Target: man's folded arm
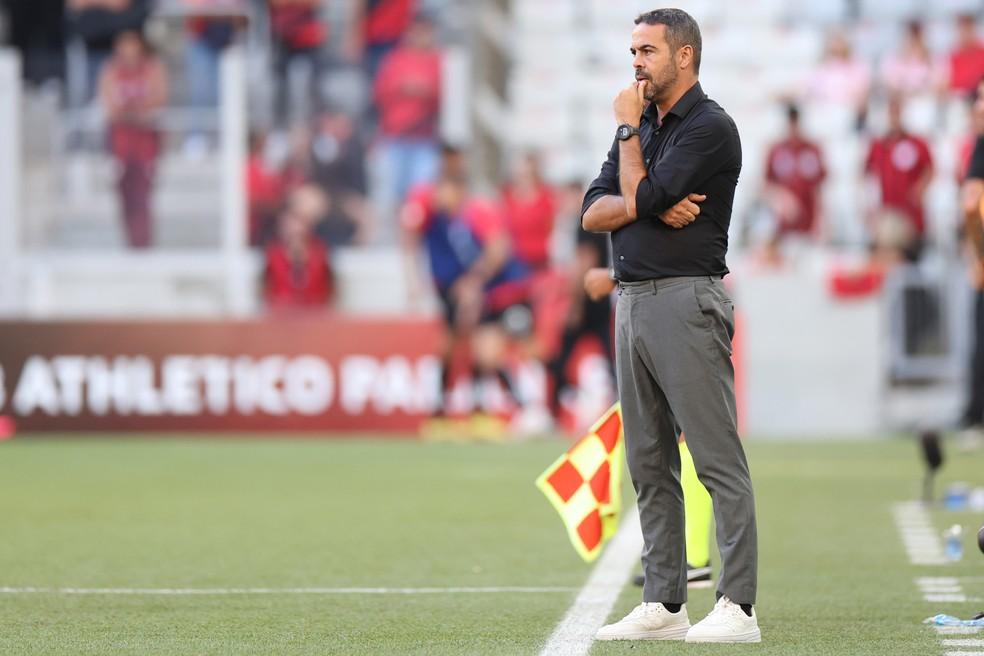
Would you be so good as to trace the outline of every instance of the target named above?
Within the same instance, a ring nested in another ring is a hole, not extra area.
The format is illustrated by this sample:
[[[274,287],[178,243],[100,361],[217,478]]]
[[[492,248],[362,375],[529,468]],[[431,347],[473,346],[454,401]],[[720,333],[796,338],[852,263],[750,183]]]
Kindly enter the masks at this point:
[[[692,192],[700,193],[700,188],[712,173],[732,164],[736,154],[734,142],[737,138],[731,123],[724,118],[694,127],[681,136],[679,141],[668,149],[656,164],[649,169],[636,188],[635,202],[636,216],[646,220],[658,220],[665,211],[685,198]]]
[[[612,232],[634,221],[626,214],[625,203],[620,191],[618,178],[619,160],[618,140],[616,139],[612,146],[597,178],[589,185],[584,198],[581,215],[582,228],[589,232]]]

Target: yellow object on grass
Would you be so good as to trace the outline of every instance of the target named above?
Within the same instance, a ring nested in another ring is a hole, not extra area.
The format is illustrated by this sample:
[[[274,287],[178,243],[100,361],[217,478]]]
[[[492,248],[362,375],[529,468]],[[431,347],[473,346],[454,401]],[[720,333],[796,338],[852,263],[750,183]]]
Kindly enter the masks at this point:
[[[621,501],[621,481],[624,458],[624,445],[620,407],[617,402],[593,425],[588,434],[578,441],[539,476],[535,483],[561,516],[573,546],[585,561],[590,562],[596,559],[605,543],[617,531]]]
[[[696,567],[708,566],[710,559],[710,534],[712,514],[712,500],[706,489],[698,479],[693,460],[685,441],[680,441],[681,467],[681,484],[683,492],[685,513],[685,530],[687,559],[689,564]]]
[[[613,536],[618,527],[621,504],[621,480],[624,457],[624,436],[619,404],[615,403],[593,426],[589,432],[553,463],[537,478],[536,484],[560,515],[574,548],[585,561],[592,562],[600,553],[605,542]],[[693,460],[685,441],[681,441],[681,484],[683,491],[686,521],[686,543],[688,562],[697,567],[709,565],[712,506],[710,495],[698,479]]]

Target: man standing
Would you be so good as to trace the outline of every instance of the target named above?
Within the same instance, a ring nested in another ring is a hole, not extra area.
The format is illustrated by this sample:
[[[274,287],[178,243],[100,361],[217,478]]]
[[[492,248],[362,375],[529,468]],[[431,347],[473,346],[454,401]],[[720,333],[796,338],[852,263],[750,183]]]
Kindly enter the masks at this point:
[[[612,233],[614,273],[620,284],[616,320],[616,363],[629,469],[637,494],[644,541],[643,565],[645,576],[642,603],[620,622],[599,629],[597,639],[685,639],[689,642],[760,642],[760,633],[754,611],[757,577],[757,543],[754,502],[749,470],[737,429],[731,345],[734,307],[723,285],[731,208],[741,165],[740,140],[734,123],[719,105],[708,99],[697,82],[702,40],[695,19],[679,9],[659,9],[637,17],[631,45],[636,82],[619,93],[614,104],[618,135],[598,178],[589,187],[583,203],[582,226],[587,230]],[[712,496],[722,566],[715,609],[691,628],[686,610],[687,573],[677,428],[685,432],[697,473]]]
[[[901,96],[892,96],[888,102],[888,132],[881,138],[876,138],[871,142],[865,164],[865,172],[877,180],[881,194],[880,202],[881,210],[891,211],[887,216],[895,219],[882,217],[882,223],[897,223],[904,237],[904,255],[911,261],[918,261],[925,243],[926,225],[924,206],[924,195],[934,175],[932,154],[928,142],[923,138],[907,131],[903,123],[903,106]],[[880,226],[876,224],[871,229],[877,236]]]
[[[827,176],[820,148],[804,134],[800,124],[799,108],[791,104],[786,106],[787,124],[787,133],[783,139],[770,147],[766,160],[766,191],[779,221],[776,240],[787,234],[798,234],[809,237],[817,232],[821,186]]]
[[[984,80],[977,87],[972,111],[973,123],[978,130],[964,180],[961,186],[961,202],[964,220],[964,237],[969,246],[968,250],[971,257],[971,275],[974,292],[974,301],[972,337],[973,345],[969,372],[967,401],[960,421],[966,443],[971,446],[980,440],[980,434],[984,428],[984,218],[981,211],[984,198]]]

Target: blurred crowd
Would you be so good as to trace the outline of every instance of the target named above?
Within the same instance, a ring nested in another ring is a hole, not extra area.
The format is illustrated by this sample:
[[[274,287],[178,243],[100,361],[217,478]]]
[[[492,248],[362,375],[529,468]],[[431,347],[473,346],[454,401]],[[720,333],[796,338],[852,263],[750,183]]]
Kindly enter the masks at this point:
[[[824,56],[803,86],[785,103],[786,133],[772,144],[766,158],[762,196],[766,219],[755,229],[763,263],[782,266],[782,243],[799,240],[830,243],[830,226],[824,224],[823,190],[828,178],[824,133],[810,134],[803,128],[799,103],[841,110],[850,117],[857,140],[862,144],[863,164],[856,174],[867,182],[857,213],[875,262],[888,266],[896,262],[917,262],[929,244],[926,191],[937,174],[933,153],[948,120],[947,109],[954,100],[964,105],[969,127],[959,142],[954,184],[964,179],[976,136],[984,127],[984,108],[976,105],[984,72],[984,47],[973,14],[957,15],[952,33],[956,36],[949,51],[935,54],[928,45],[923,23],[915,19],[906,24],[896,45],[876,63],[854,54],[850,42],[841,31],[830,34]],[[880,121],[872,120],[873,107],[880,111]]]
[[[269,53],[266,70],[250,70],[251,84],[270,87],[269,119],[252,121],[244,177],[248,201],[247,227],[250,244],[266,253],[262,295],[273,310],[330,307],[337,291],[333,262],[339,249],[397,243],[403,251],[410,302],[436,297],[446,329],[442,353],[443,390],[449,395],[456,354],[467,344],[474,379],[496,379],[517,402],[523,394],[505,364],[512,352],[545,361],[555,381],[549,405],[557,409],[572,356],[587,336],[607,362],[611,346],[607,239],[579,230],[582,180],[549,183],[536,152],[514,153],[506,175],[491,195],[477,196],[464,145],[441,142],[443,80],[442,16],[425,0],[175,0],[181,16],[184,62],[178,75],[162,59],[147,30],[148,19],[167,3],[142,0],[40,0],[31,3],[7,2],[9,40],[25,54],[25,78],[34,83],[67,78],[67,106],[97,105],[105,115],[108,152],[118,164],[118,190],[126,240],[133,249],[152,246],[152,202],[156,166],[162,154],[161,113],[179,95],[184,106],[214,111],[219,101],[219,65],[223,51],[262,26]],[[976,134],[984,130],[984,102],[978,102],[984,70],[984,48],[974,15],[957,15],[948,51],[931,51],[921,22],[906,23],[895,46],[877,61],[854,54],[847,31],[831,30],[823,56],[807,80],[782,100],[786,127],[769,148],[763,171],[746,170],[744,179],[762,182],[751,241],[762,265],[783,267],[785,245],[792,242],[830,243],[823,198],[830,171],[823,136],[803,127],[802,106],[838,107],[866,154],[856,176],[867,179],[871,188],[856,211],[876,267],[918,261],[927,248],[926,190],[934,177],[933,134],[909,127],[912,106],[933,117],[921,126],[942,124],[947,105],[960,98],[972,119],[959,155],[958,178],[964,175]],[[324,83],[338,69],[357,73],[367,97],[362,103]],[[214,133],[189,128],[178,151],[192,158],[215,147]],[[884,110],[884,121],[871,120],[874,107]]]
[[[40,0],[31,3],[5,2],[8,41],[22,52],[25,80],[34,85],[58,84],[66,110],[96,109],[104,119],[107,152],[116,162],[119,204],[126,243],[133,249],[153,246],[152,192],[159,161],[168,146],[184,157],[199,158],[215,152],[217,133],[202,116],[211,111],[214,125],[219,101],[222,52],[235,43],[266,53],[264,58],[249,57],[251,133],[244,175],[248,200],[248,232],[250,245],[268,250],[267,297],[271,304],[328,304],[334,285],[318,276],[331,274],[330,253],[336,248],[396,241],[395,217],[411,186],[434,179],[439,158],[438,125],[442,88],[442,55],[435,12],[416,0],[175,0]],[[178,145],[163,128],[165,112],[174,107],[203,111],[183,126]],[[326,92],[326,80],[338,71],[360,79],[336,92]],[[164,61],[169,39],[180,41],[181,62]],[[164,16],[178,32],[155,29],[153,18]],[[263,98],[270,98],[270,111],[254,111]],[[357,100],[361,89],[369,89],[367,103]],[[374,173],[370,189],[368,160]],[[269,68],[255,68],[260,60]]]

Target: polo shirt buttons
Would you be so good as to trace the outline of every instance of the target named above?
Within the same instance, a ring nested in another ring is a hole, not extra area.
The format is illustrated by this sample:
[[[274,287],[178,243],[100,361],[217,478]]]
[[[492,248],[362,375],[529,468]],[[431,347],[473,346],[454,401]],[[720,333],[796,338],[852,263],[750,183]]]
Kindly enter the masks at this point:
[[[620,255],[619,258],[619,260],[625,260],[624,255]]]

